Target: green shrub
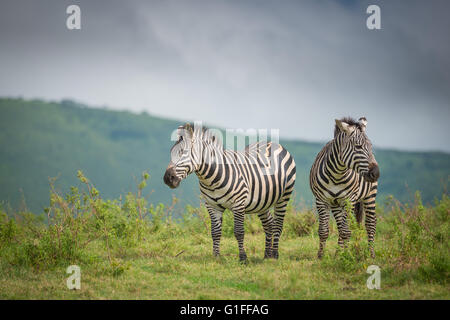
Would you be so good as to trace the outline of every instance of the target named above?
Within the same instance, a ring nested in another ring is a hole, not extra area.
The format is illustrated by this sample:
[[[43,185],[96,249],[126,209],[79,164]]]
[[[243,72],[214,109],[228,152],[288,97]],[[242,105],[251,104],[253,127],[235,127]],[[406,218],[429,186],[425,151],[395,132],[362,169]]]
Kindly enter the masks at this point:
[[[307,236],[317,230],[317,218],[312,210],[308,210],[298,211],[292,208],[293,209],[288,209],[285,219],[285,225],[284,223],[285,231],[284,231],[288,236],[297,237]]]
[[[377,210],[378,215],[377,234],[383,234],[383,242],[379,242],[379,236],[375,238],[376,260],[372,262],[368,250],[367,236],[364,227],[358,225],[353,215],[348,213],[348,220],[352,235],[345,249],[337,251],[334,257],[325,255],[323,264],[336,269],[363,273],[369,264],[373,263],[386,266],[385,272],[398,281],[406,281],[408,277],[413,278],[417,281],[448,283],[450,267],[449,247],[450,223],[449,225],[450,203],[449,197],[444,194],[441,200],[436,202],[435,207],[427,207],[422,204],[420,194],[416,193],[414,205],[405,205],[392,198],[388,202],[386,206]]]
[[[4,246],[7,246],[11,244],[18,235],[19,230],[17,224],[15,220],[8,217],[6,213],[0,210],[0,248]]]
[[[15,218],[8,217],[4,212],[0,212],[0,248],[5,261],[10,265],[32,267],[38,270],[53,268],[54,266],[105,261],[106,267],[112,269],[111,273],[115,275],[119,274],[126,269],[120,259],[125,251],[140,244],[145,236],[153,231],[158,231],[164,206],[150,207],[142,196],[142,190],[145,186],[148,174],[144,173],[136,194],[129,193],[123,202],[116,200],[102,200],[98,191],[83,174],[80,170],[77,175],[83,187],[81,191],[77,187],[72,187],[69,193],[63,196],[54,188],[55,179],[50,179],[50,206],[44,210],[45,215],[37,216],[30,213],[18,213]],[[106,257],[92,257],[88,252],[87,247],[94,244],[102,244],[106,253]]]
[[[420,194],[416,192],[415,202],[413,206],[404,205],[392,199],[390,215],[386,217],[387,224],[390,228],[389,233],[396,243],[391,249],[394,255],[393,260],[397,269],[404,270],[419,268],[424,280],[448,282],[450,266],[449,247],[450,222],[449,218],[450,210],[450,201],[448,196],[444,194],[441,200],[436,202],[435,207],[425,207],[422,203]]]

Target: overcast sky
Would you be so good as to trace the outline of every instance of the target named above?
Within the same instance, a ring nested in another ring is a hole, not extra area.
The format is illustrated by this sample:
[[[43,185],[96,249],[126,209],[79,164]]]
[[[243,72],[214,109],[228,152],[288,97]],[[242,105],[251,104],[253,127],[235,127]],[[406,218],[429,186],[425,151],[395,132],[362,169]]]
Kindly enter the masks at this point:
[[[1,0],[0,5],[0,96],[17,96],[55,100],[69,98],[94,106],[140,112],[144,110],[151,114],[178,119],[197,120],[228,128],[279,128],[282,137],[327,142],[332,136],[335,118],[350,115],[356,118],[364,116],[368,119],[368,134],[375,146],[412,150],[442,150],[450,152],[449,134],[450,106],[450,1],[294,1],[232,0],[125,1]],[[77,3],[81,9],[81,30],[67,30],[66,25],[66,6]],[[378,4],[381,9],[381,30],[368,30],[366,26],[368,4]]]

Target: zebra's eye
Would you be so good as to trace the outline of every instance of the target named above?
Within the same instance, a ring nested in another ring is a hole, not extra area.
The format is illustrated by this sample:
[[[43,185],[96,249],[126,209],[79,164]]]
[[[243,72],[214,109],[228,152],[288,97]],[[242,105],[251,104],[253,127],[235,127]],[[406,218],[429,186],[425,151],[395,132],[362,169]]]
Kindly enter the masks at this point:
[[[363,145],[358,143],[356,143],[354,144],[355,148],[355,149],[360,150],[364,149],[363,148]]]

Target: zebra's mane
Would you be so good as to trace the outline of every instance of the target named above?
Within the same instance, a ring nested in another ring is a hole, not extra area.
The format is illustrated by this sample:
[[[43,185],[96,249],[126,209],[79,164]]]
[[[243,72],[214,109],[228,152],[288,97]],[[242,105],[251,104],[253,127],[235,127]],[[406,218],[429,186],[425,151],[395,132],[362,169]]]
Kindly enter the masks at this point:
[[[343,122],[344,122],[351,126],[356,126],[361,132],[362,130],[362,124],[358,121],[351,117],[344,117],[339,120]],[[336,125],[335,126],[334,131],[334,135],[335,139],[336,137],[340,132],[341,131],[339,127]]]
[[[187,123],[179,127],[179,129],[185,130],[190,133],[191,136],[195,134],[196,136],[199,134],[202,141],[203,141],[209,144],[214,144],[220,147],[224,147],[223,146],[221,139],[217,137],[214,133],[214,131],[207,127],[203,126],[201,126],[201,133],[195,132],[194,131],[195,126],[191,123]]]

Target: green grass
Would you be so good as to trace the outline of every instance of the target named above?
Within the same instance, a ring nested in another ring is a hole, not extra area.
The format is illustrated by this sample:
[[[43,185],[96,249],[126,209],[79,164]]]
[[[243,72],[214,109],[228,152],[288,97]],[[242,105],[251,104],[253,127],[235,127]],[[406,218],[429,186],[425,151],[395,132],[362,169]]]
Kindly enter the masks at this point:
[[[381,269],[381,290],[370,290],[365,286],[368,275],[363,267],[355,272],[338,271],[326,261],[334,259],[336,237],[331,237],[326,256],[320,262],[316,257],[318,239],[314,237],[304,237],[297,239],[283,239],[281,247],[279,260],[263,260],[263,234],[246,236],[246,246],[249,256],[249,264],[243,265],[237,261],[237,252],[235,240],[231,238],[224,238],[222,248],[222,258],[212,258],[210,238],[205,235],[190,238],[180,237],[171,240],[171,248],[166,250],[157,244],[150,244],[124,259],[130,264],[128,270],[116,277],[104,273],[94,266],[80,264],[81,270],[81,290],[69,290],[66,286],[67,275],[63,266],[50,270],[38,272],[30,269],[3,266],[0,275],[0,298],[5,299],[449,299],[448,285],[417,280],[414,274],[406,273],[400,278],[387,270],[392,266],[381,258],[369,259],[362,265],[377,264]],[[183,249],[183,253],[175,257]]]
[[[336,225],[332,219],[330,236],[322,261],[316,257],[318,247],[317,222],[312,210],[300,209],[291,203],[286,217],[284,230],[280,244],[280,258],[276,260],[264,260],[264,235],[262,227],[256,216],[246,216],[245,246],[249,260],[245,265],[238,261],[237,243],[233,235],[233,220],[230,212],[225,212],[220,257],[212,257],[212,241],[209,234],[209,220],[205,208],[188,207],[184,216],[176,221],[171,216],[171,207],[148,205],[138,192],[115,201],[103,201],[88,180],[80,173],[79,178],[86,187],[84,191],[74,190],[63,198],[52,188],[50,204],[43,219],[26,213],[0,214],[0,299],[449,299],[449,263],[450,198],[446,195],[432,207],[422,205],[419,194],[414,205],[406,206],[394,200],[377,208],[378,224],[375,244],[376,258],[370,258],[364,228],[356,223],[353,215],[349,215],[352,237],[345,250],[338,250]],[[68,290],[66,268],[73,264],[81,266],[81,290]],[[381,267],[381,290],[369,290],[366,286],[368,266],[373,264]],[[144,175],[139,190],[143,188],[148,177]]]

